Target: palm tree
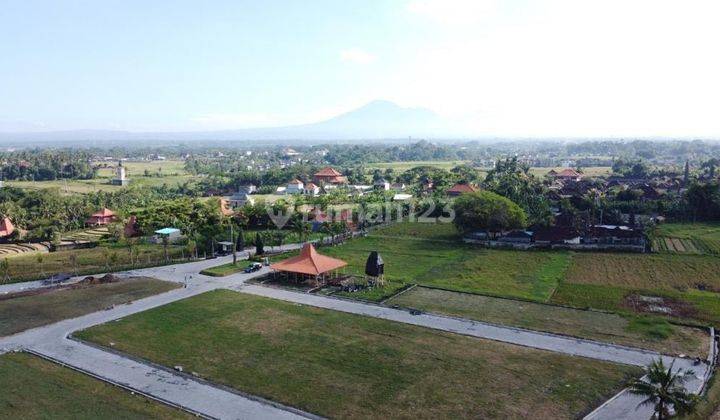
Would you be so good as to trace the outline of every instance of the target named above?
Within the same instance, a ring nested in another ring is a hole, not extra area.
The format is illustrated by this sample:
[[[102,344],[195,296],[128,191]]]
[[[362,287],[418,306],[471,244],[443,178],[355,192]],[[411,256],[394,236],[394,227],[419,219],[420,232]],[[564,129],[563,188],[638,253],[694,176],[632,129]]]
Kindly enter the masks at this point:
[[[40,267],[40,269],[42,277],[45,277],[44,269],[43,264],[44,260],[44,256],[43,253],[39,252],[38,252],[36,256],[36,260],[37,262]]]
[[[662,358],[658,358],[645,368],[646,376],[642,378],[633,380],[630,384],[630,393],[647,397],[639,405],[654,405],[655,417],[659,420],[670,418],[670,409],[673,408],[677,414],[685,414],[694,410],[697,400],[697,396],[687,391],[682,385],[695,373],[691,370],[678,369],[673,371],[673,362],[667,369],[664,364]]]
[[[307,239],[311,231],[311,227],[309,223],[304,222],[301,220],[297,220],[292,226],[292,231],[298,235],[299,242],[305,242]]]

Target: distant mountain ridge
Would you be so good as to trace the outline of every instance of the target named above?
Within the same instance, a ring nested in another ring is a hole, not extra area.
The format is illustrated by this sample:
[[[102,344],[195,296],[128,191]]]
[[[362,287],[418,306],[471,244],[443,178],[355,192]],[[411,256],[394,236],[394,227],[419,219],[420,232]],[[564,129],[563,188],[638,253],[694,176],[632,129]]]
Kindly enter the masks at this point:
[[[376,100],[356,109],[320,122],[293,126],[226,130],[178,132],[139,132],[104,130],[81,130],[15,133],[0,133],[0,141],[94,141],[151,140],[176,140],[180,141],[209,140],[358,140],[398,139],[412,137],[439,138],[452,136],[452,126],[432,111],[424,108],[404,108],[390,101]]]

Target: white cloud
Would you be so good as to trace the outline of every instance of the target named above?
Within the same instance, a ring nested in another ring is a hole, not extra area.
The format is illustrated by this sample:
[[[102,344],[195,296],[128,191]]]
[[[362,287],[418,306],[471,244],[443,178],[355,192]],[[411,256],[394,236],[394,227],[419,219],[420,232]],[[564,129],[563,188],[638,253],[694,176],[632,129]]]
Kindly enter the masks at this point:
[[[351,48],[340,52],[340,58],[342,61],[354,63],[359,64],[368,64],[376,60],[377,58],[376,56],[368,52],[361,49],[355,48]]]

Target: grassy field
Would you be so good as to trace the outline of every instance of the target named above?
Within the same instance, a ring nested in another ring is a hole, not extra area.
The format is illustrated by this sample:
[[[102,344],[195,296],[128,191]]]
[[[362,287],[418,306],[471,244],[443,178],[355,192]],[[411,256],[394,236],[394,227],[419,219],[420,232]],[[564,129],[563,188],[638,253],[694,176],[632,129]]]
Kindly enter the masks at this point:
[[[482,249],[457,242],[458,234],[451,224],[405,223],[374,231],[367,237],[350,240],[344,246],[322,248],[322,253],[348,261],[347,273],[363,275],[365,262],[370,251],[377,250],[385,261],[385,276],[391,287],[397,288],[407,283],[414,283],[462,291],[486,293],[545,301],[549,299],[563,275],[569,261],[568,253],[552,252],[520,252]],[[364,298],[373,297],[357,295]]]
[[[720,255],[720,223],[667,223],[659,225],[656,232],[657,236],[653,242],[653,251],[661,252],[699,254]]]
[[[654,255],[644,254],[580,254],[575,255],[568,270],[566,279],[568,283],[617,286],[641,289],[676,290],[696,289],[700,286],[708,290],[720,291],[720,259],[711,257],[701,256]]]
[[[574,418],[588,411],[618,390],[627,377],[638,374],[638,369],[446,333],[404,324],[304,306],[227,291],[214,291],[79,332],[78,337],[104,345],[114,341],[114,348],[168,366],[181,365],[207,379],[327,417],[454,418],[513,418],[529,416],[536,418]]]
[[[598,254],[575,254],[565,280],[560,285],[552,298],[553,302],[580,307],[589,307],[629,313],[634,310],[627,300],[632,295],[655,296],[663,298],[669,306],[676,307],[680,313],[676,318],[693,319],[720,326],[720,274],[720,259],[708,256],[673,255]]]
[[[232,262],[209,268],[201,271],[200,274],[217,277],[222,277],[241,272],[251,263],[246,260],[241,260],[234,264]]]
[[[586,311],[544,304],[417,287],[389,300],[386,304],[478,320],[498,324],[562,334],[659,351],[668,354],[686,354],[703,358],[707,356],[709,348],[709,338],[707,333],[699,329],[674,325],[659,317],[630,317],[595,311]]]
[[[178,284],[147,278],[134,278],[115,283],[81,286],[77,288],[52,291],[40,294],[0,300],[0,336],[10,335],[28,329],[83,315],[89,313],[101,310],[110,306],[125,303],[177,288]]]
[[[127,175],[131,180],[131,185],[150,186],[159,186],[165,184],[172,186],[194,181],[197,178],[189,174],[184,169],[184,162],[170,160],[166,161],[128,162],[122,163],[126,167]],[[115,176],[115,166],[118,162],[108,162],[112,167],[99,169],[97,178],[86,180],[23,181],[6,181],[6,185],[20,188],[33,189],[57,188],[62,192],[68,194],[85,194],[97,191],[116,191],[123,187],[110,184],[110,180]],[[145,176],[145,170],[149,171],[149,176]]]
[[[76,268],[78,273],[85,274],[109,271],[115,271],[119,268],[130,268],[130,252],[127,247],[117,246],[99,246],[97,247],[47,253],[42,254],[42,264],[37,261],[37,253],[15,257],[8,259],[9,267],[10,282],[17,282],[49,277],[54,274],[61,273],[75,274]],[[147,244],[149,245],[138,245],[137,250],[133,257],[133,263],[137,266],[157,264],[161,263],[165,257],[162,245]],[[180,258],[185,251],[182,246],[169,246],[169,254],[171,258]],[[110,260],[112,254],[116,255],[117,260],[113,264]],[[73,267],[71,259],[72,254],[76,259],[76,267]],[[106,269],[110,262],[111,270]],[[0,279],[1,284],[4,279]]]
[[[629,304],[628,299],[634,295],[663,297],[668,304],[678,306],[679,312],[672,312],[671,317],[720,325],[720,258],[697,255],[675,255],[512,251],[484,249],[460,243],[457,231],[449,224],[400,223],[372,231],[367,237],[354,239],[341,246],[321,248],[319,252],[348,261],[347,273],[362,276],[366,259],[370,251],[377,250],[385,261],[386,279],[390,282],[387,287],[352,293],[342,292],[343,296],[369,300],[380,301],[392,295],[399,289],[411,283],[458,291],[555,303],[582,308],[592,308],[616,311],[625,315],[649,312]],[[645,329],[655,329],[653,325],[645,325]],[[288,256],[278,256],[275,262]]]
[[[187,414],[105,383],[85,375],[30,355],[21,353],[0,355],[0,417],[10,419],[48,419],[52,418],[81,419],[162,419],[193,418]]]

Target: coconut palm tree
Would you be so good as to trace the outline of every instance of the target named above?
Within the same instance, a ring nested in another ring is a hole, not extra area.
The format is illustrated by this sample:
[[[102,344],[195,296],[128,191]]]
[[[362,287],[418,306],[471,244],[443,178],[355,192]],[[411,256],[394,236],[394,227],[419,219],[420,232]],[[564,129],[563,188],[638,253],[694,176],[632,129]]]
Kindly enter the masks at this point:
[[[673,371],[674,360],[667,369],[661,357],[645,368],[646,376],[642,378],[633,380],[630,384],[630,393],[646,397],[639,405],[654,405],[654,417],[658,420],[668,419],[671,415],[671,407],[677,414],[685,414],[694,410],[697,400],[697,396],[687,391],[682,385],[695,373],[691,370],[678,369]]]
[[[311,230],[310,224],[301,220],[296,220],[292,226],[292,231],[298,235],[299,242],[305,242],[310,234]]]

